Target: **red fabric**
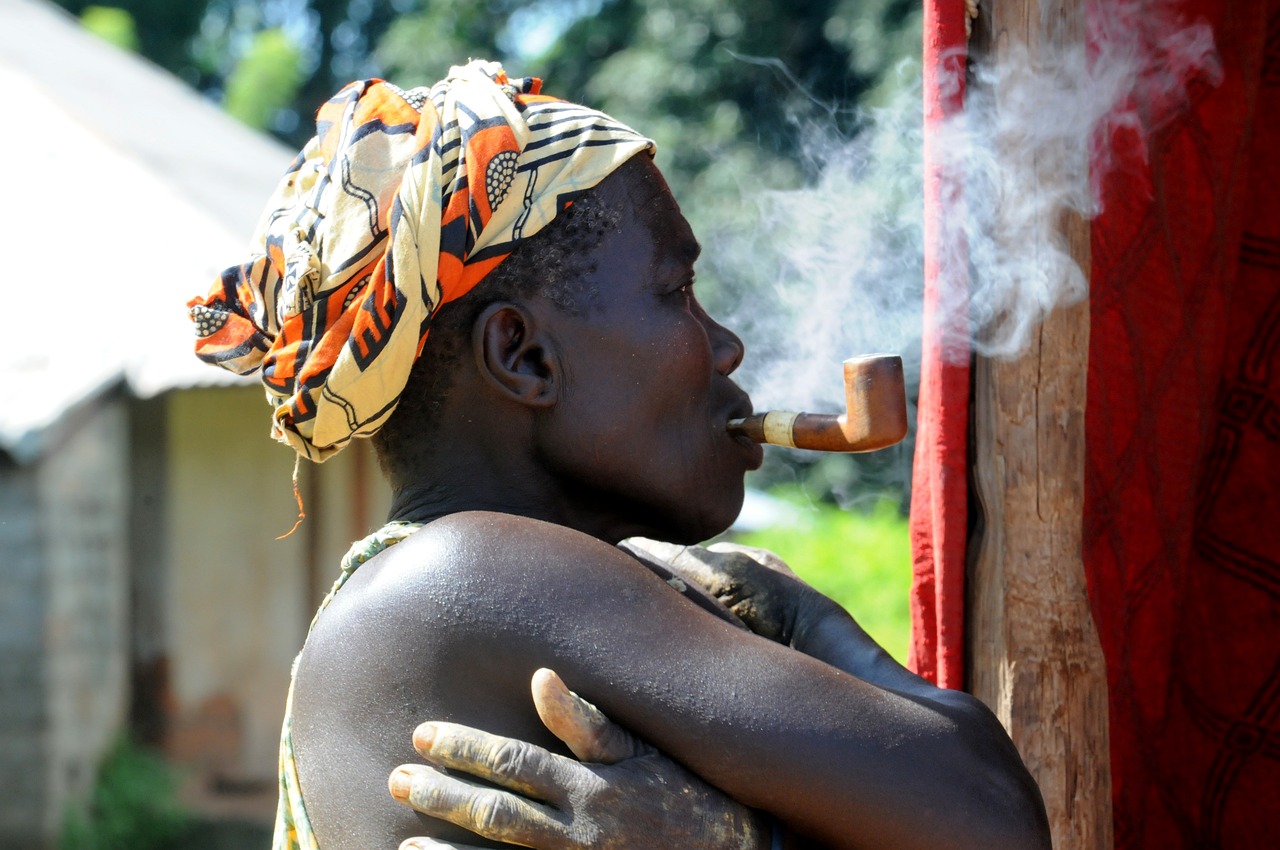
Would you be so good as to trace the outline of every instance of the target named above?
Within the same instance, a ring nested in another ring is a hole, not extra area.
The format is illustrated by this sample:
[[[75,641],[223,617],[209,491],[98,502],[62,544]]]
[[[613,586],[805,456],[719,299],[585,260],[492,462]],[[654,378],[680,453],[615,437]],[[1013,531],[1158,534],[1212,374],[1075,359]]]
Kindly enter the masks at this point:
[[[1191,80],[1191,98],[1178,115],[1161,116],[1160,130],[1144,142],[1131,132],[1105,140],[1116,167],[1100,181],[1104,211],[1092,229],[1091,337],[1088,382],[1084,558],[1094,613],[1107,661],[1117,848],[1246,848],[1275,846],[1280,832],[1280,0],[1191,0],[1180,7],[1189,21],[1202,16],[1212,26],[1225,73],[1218,87]],[[946,685],[961,683],[968,370],[944,364],[932,335],[925,342],[912,513],[914,562],[912,667]],[[957,104],[941,97],[945,50],[957,44],[961,0],[926,4],[926,109],[933,116]],[[942,280],[932,264],[926,279],[926,314],[942,289],[964,281]],[[928,252],[938,252],[937,220],[928,218]],[[928,188],[930,214],[937,213],[938,182]],[[1151,27],[1157,15],[1143,15],[1134,24]]]
[[[958,176],[944,173],[935,154],[933,134],[927,129],[960,110],[963,103],[963,70],[966,44],[963,0],[926,0],[924,33],[925,187],[925,280],[924,333],[910,519],[913,560],[913,584],[911,594],[912,635],[908,663],[914,671],[944,687],[959,688],[963,686],[964,669],[963,622],[966,525],[969,374],[967,352],[943,351],[942,339],[956,337],[944,323],[968,323],[963,313],[941,314],[940,301],[952,302],[968,289],[964,262],[940,264],[940,256],[964,256],[959,233],[947,228],[940,214],[944,197],[959,191]]]
[[[1202,16],[1212,25],[1225,74],[1219,87],[1192,82],[1191,102],[1145,144],[1130,135],[1109,140],[1120,167],[1102,180],[1104,214],[1094,223],[1088,399],[1084,558],[1093,608],[1108,666],[1117,848],[1244,848],[1277,846],[1280,825],[1280,0],[1193,0],[1181,7],[1191,20]]]

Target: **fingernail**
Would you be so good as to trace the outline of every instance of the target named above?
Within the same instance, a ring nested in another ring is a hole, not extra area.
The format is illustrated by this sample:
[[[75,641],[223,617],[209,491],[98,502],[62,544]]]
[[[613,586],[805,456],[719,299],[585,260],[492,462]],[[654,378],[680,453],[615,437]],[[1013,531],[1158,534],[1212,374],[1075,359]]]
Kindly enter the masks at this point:
[[[436,736],[437,730],[434,723],[428,722],[419,725],[414,731],[413,740],[415,747],[420,750],[430,749]]]
[[[412,774],[407,768],[399,768],[391,774],[389,781],[389,789],[392,797],[400,801],[407,801],[410,796],[412,788]]]

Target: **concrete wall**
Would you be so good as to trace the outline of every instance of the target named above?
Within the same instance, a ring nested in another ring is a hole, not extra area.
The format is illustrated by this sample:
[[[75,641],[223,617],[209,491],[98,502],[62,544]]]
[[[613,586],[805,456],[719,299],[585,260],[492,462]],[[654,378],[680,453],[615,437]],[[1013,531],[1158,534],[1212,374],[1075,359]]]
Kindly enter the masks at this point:
[[[52,448],[35,465],[0,469],[0,552],[5,553],[0,577],[0,718],[0,845],[9,848],[44,847],[55,838],[68,802],[85,797],[93,782],[97,764],[124,725],[127,708],[127,649],[128,619],[126,567],[127,479],[126,411],[122,400],[109,398],[73,415]]]
[[[0,456],[0,584],[4,589],[0,596],[0,822],[0,846],[8,848],[34,847],[44,830],[43,815],[50,790],[37,768],[42,762],[47,720],[45,701],[47,671],[43,660],[45,603],[43,557],[39,542],[35,468],[19,467]]]
[[[315,606],[338,574],[338,561],[352,540],[381,524],[389,502],[369,446],[362,443],[322,466],[303,465],[299,479],[309,517],[289,539],[276,540],[296,522],[292,452],[268,438],[269,409],[257,387],[185,390],[145,402],[120,398],[99,401],[70,417],[41,461],[21,468],[0,454],[0,786],[0,847],[11,850],[51,846],[70,802],[87,799],[101,756],[132,719],[135,733],[166,745],[168,753],[210,787],[260,789],[264,818],[273,810],[278,736],[292,660],[301,647]]]
[[[355,516],[380,526],[388,502],[374,463],[366,456],[363,465],[353,449],[320,466],[303,465],[299,481],[309,516],[291,537],[276,540],[293,527],[298,512],[292,489],[293,452],[269,438],[269,408],[259,388],[189,390],[169,396],[167,506],[169,521],[168,645],[171,693],[177,715],[169,738],[174,756],[210,769],[225,783],[244,785],[275,782],[278,736],[292,660],[301,647],[316,604],[338,573],[338,561],[354,537],[368,532],[354,527]]]
[[[128,464],[126,402],[118,398],[100,406],[59,448],[46,454],[39,464],[38,491],[41,542],[45,555],[47,605],[45,631],[49,722],[46,757],[48,763],[51,805],[45,815],[52,832],[57,830],[62,814],[58,801],[83,797],[92,786],[99,761],[125,726],[128,706],[128,614],[127,585]]]

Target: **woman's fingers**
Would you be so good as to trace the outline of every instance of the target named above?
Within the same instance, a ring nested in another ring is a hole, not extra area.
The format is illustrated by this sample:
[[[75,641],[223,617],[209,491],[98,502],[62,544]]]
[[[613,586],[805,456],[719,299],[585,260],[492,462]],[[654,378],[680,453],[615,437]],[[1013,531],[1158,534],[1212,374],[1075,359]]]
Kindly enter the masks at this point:
[[[705,551],[697,547],[683,546],[640,537],[632,537],[624,541],[621,545],[637,550],[666,565],[681,577],[701,587],[723,602],[729,589],[730,577],[722,571],[715,569],[713,564],[698,556]]]
[[[431,764],[456,770],[487,781],[525,796],[553,803],[563,802],[564,797],[561,790],[581,766],[576,762],[524,741],[495,735],[470,727],[448,722],[430,722],[419,725],[413,734],[413,743],[418,752]]]
[[[567,743],[579,757],[599,763],[587,765],[552,753],[537,746],[452,723],[423,723],[414,733],[414,747],[434,766],[402,765],[390,774],[389,785],[393,798],[423,814],[443,820],[490,839],[545,850],[648,850],[653,847],[684,847],[711,850],[760,850],[768,842],[765,820],[612,722],[597,708],[571,692],[555,672],[544,668],[535,672],[530,685],[539,714],[548,728]],[[404,841],[399,850],[476,850],[473,845],[448,843],[426,837]],[[437,767],[468,774],[451,776]]]
[[[584,762],[612,764],[651,751],[640,740],[612,722],[595,706],[571,691],[553,670],[542,668],[535,672],[531,681],[531,689],[535,707],[544,725],[570,748],[576,757]]]
[[[678,544],[674,544],[643,537],[631,537],[624,540],[622,545],[641,550],[662,562],[668,563],[679,555],[686,547]]]
[[[399,850],[484,850],[475,845],[467,844],[449,843],[425,837],[416,837],[404,840],[399,846]]]
[[[403,765],[392,773],[389,784],[393,798],[423,814],[447,821],[484,837],[504,842],[548,850],[572,846],[567,839],[563,818],[556,809],[527,799],[522,796],[418,765]],[[453,845],[423,838],[415,838],[424,847],[467,847],[467,845]]]
[[[402,765],[392,773],[388,783],[392,797],[424,814],[453,823],[487,838],[544,849],[574,846],[566,817],[556,808],[583,791],[581,786],[600,783],[578,763],[523,741],[498,736],[458,724],[437,722],[421,724],[414,733],[414,747],[432,765],[464,773],[491,784],[483,784],[421,765]],[[540,669],[530,682],[535,705],[544,723],[581,759],[612,764],[653,750],[610,721],[595,706],[572,693],[553,670]],[[415,847],[469,849],[470,845],[453,845],[426,838],[415,838],[401,846],[405,850]]]
[[[716,544],[709,548],[695,546],[685,547],[668,562],[672,570],[688,580],[703,586],[758,635],[783,643],[789,642],[795,619],[794,607],[809,590],[776,555],[765,550],[728,544]]]
[[[720,554],[732,554],[736,553],[747,556],[751,560],[774,571],[795,579],[800,579],[786,562],[781,559],[776,553],[762,548],[746,546],[729,542],[718,542],[706,547],[708,551]],[[735,563],[740,565],[740,561]]]

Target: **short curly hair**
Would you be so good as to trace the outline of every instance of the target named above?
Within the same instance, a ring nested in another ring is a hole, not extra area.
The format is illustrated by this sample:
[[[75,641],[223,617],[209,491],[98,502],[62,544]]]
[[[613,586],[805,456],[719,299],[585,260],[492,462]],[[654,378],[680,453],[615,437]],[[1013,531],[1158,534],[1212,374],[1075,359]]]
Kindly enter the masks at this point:
[[[372,438],[382,470],[394,485],[420,478],[430,457],[434,432],[457,367],[470,343],[470,330],[484,309],[495,302],[541,296],[574,316],[589,308],[597,293],[587,280],[596,271],[594,253],[608,231],[618,226],[620,212],[600,202],[594,192],[587,192],[536,234],[522,241],[513,252],[466,296],[441,308],[433,319],[423,351],[415,363],[393,413]]]

